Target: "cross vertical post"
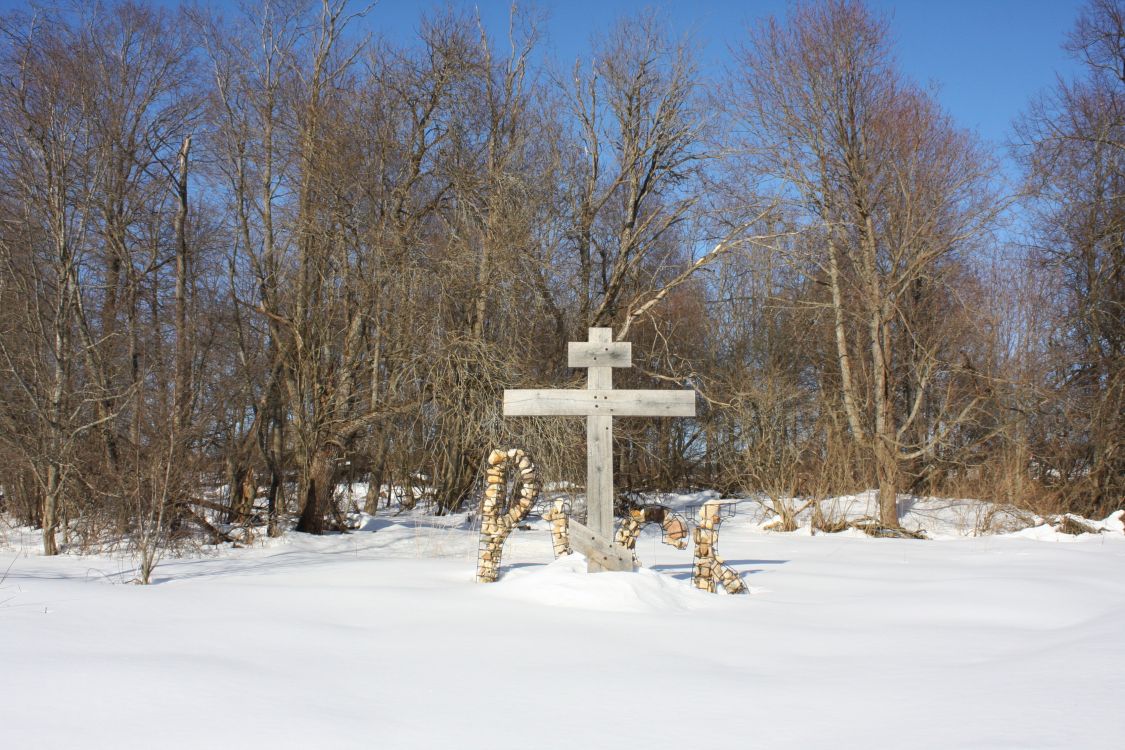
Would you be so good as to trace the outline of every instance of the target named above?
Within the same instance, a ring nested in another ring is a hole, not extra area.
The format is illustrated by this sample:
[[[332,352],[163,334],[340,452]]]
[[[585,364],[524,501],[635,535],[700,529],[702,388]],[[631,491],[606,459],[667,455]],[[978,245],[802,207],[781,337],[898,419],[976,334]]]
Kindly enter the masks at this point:
[[[607,539],[613,537],[613,417],[607,414],[587,417],[587,526]],[[588,390],[612,390],[612,366],[588,366]],[[589,340],[591,344],[612,344],[612,332],[610,328],[589,328]]]

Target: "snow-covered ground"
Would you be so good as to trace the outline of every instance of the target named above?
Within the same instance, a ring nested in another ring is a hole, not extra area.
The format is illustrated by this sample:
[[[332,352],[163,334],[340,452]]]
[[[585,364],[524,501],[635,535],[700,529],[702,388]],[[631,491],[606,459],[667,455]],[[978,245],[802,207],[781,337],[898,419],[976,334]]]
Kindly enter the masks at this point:
[[[972,529],[977,508],[926,501],[908,509],[935,538],[927,541],[867,538],[854,531],[830,535],[764,533],[762,514],[746,506],[722,527],[719,551],[750,583],[751,597],[709,595],[689,588],[691,553],[662,545],[655,530],[644,533],[637,548],[647,570],[586,575],[575,558],[551,562],[550,539],[541,520],[509,539],[500,583],[473,584],[476,535],[465,516],[437,519],[420,516],[366,518],[355,533],[315,538],[297,535],[160,563],[150,587],[124,585],[136,575],[133,560],[110,556],[39,557],[33,536],[9,530],[0,563],[0,748],[87,748],[608,748],[1120,748],[1120,712],[1125,693],[1125,535],[1116,516],[1101,535],[1067,536],[1045,527],[1007,535],[968,536],[956,513],[966,512]]]

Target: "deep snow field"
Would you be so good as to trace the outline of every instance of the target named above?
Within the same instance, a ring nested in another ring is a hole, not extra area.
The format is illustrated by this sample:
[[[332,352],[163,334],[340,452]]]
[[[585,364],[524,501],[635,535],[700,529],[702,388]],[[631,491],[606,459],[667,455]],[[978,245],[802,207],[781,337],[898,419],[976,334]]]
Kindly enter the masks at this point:
[[[1005,535],[967,536],[980,509],[971,504],[930,501],[912,506],[904,525],[931,529],[932,540],[871,539],[853,531],[829,534],[763,532],[760,507],[745,501],[722,528],[719,551],[751,586],[751,596],[710,595],[690,588],[691,553],[660,544],[658,531],[647,529],[636,549],[647,567],[635,573],[585,574],[579,557],[552,562],[547,524],[539,520],[510,538],[498,584],[473,583],[476,536],[468,517],[366,516],[354,533],[313,538],[297,534],[160,562],[151,586],[126,585],[137,574],[133,559],[111,555],[43,557],[28,530],[5,530],[0,544],[0,748],[554,748],[580,750],[607,748],[1121,748],[1125,695],[1125,540],[1119,514],[1107,521],[1107,533],[1067,536],[1044,527]]]

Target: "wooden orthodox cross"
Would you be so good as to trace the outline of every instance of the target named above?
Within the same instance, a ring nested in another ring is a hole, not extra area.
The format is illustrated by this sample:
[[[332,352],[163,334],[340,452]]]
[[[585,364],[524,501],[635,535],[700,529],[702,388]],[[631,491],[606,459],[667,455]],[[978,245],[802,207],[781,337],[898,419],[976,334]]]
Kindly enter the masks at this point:
[[[588,342],[568,342],[568,367],[588,369],[588,389],[522,389],[504,391],[504,416],[585,416],[587,420],[587,524],[593,532],[606,539],[613,539],[613,478],[612,425],[614,416],[695,416],[695,391],[635,390],[612,390],[612,367],[631,367],[631,343],[613,342],[611,328],[590,328]]]

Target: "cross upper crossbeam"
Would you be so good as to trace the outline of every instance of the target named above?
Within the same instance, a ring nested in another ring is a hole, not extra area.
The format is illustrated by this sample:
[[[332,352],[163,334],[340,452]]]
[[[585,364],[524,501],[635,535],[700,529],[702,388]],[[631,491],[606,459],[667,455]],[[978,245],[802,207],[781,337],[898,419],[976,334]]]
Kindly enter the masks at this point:
[[[587,342],[568,342],[568,367],[573,368],[610,367],[618,367],[622,368],[631,367],[631,342],[600,342],[591,341]]]

